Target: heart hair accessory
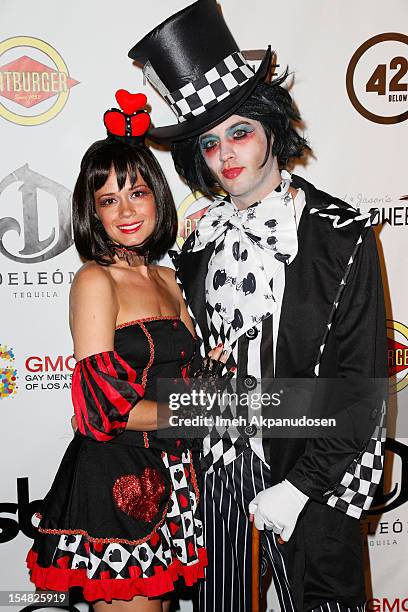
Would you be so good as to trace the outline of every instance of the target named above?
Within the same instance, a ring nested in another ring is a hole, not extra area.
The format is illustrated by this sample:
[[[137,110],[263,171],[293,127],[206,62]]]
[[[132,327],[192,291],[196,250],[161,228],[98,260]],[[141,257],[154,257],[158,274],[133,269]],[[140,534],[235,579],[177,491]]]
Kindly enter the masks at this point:
[[[131,144],[139,145],[144,143],[144,140],[151,123],[150,115],[144,108],[147,103],[147,99],[145,95],[141,93],[131,93],[123,89],[116,91],[115,97],[120,109],[114,108],[107,110],[104,114],[103,121],[107,130],[108,138],[116,139]]]

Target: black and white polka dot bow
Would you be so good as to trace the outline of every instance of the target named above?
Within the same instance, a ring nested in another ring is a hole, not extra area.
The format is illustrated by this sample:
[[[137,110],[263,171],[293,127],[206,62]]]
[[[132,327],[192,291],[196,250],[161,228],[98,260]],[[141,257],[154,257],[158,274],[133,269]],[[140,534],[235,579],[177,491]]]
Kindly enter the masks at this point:
[[[238,210],[232,202],[226,199],[210,208],[197,225],[196,238],[193,251],[201,250],[210,242],[217,242],[209,267],[206,279],[206,300],[219,314],[229,329],[228,337],[230,344],[252,327],[259,324],[276,311],[276,303],[269,283],[284,264],[290,264],[297,253],[297,235],[292,198],[289,193],[290,175],[283,171],[281,184],[261,202],[256,203],[245,210]]]

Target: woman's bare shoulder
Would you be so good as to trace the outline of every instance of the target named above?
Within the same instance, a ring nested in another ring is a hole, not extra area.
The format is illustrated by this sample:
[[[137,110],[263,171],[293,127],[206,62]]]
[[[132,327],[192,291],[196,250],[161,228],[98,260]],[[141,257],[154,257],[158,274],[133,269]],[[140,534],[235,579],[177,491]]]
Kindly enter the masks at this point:
[[[76,273],[73,280],[71,291],[80,291],[85,290],[89,291],[96,290],[109,290],[113,288],[113,280],[108,267],[100,265],[94,261],[89,261],[84,264]]]
[[[76,273],[71,287],[70,296],[70,302],[71,308],[75,308],[75,304],[85,305],[90,302],[99,303],[102,308],[104,303],[116,303],[116,296],[115,285],[108,267],[102,266],[94,262],[87,262]]]

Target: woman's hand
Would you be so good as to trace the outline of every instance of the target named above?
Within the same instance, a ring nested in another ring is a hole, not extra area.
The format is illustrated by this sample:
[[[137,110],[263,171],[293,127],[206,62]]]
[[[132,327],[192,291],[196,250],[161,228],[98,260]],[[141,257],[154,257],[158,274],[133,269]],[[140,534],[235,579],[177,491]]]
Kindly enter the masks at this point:
[[[224,367],[228,359],[230,352],[224,349],[223,344],[219,344],[208,352],[208,356],[204,359],[199,369],[194,373],[193,377],[201,379],[225,379],[227,380],[233,377],[236,371],[235,367],[230,368],[227,373],[223,375]]]

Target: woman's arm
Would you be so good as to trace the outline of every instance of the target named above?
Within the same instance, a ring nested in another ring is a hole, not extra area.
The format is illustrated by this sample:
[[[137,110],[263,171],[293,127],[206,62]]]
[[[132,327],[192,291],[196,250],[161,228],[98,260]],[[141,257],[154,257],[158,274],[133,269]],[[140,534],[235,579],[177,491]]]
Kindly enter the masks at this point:
[[[94,263],[88,263],[83,266],[75,276],[70,293],[70,325],[74,348],[74,355],[77,361],[91,355],[114,350],[114,338],[115,328],[118,311],[118,302],[115,294],[113,281],[108,270]]]
[[[90,356],[114,351],[114,338],[116,322],[119,308],[115,290],[115,286],[108,270],[94,263],[88,263],[83,266],[75,276],[70,295],[70,324],[74,347],[75,358],[80,361]],[[156,402],[140,399],[129,413],[126,429],[149,431],[157,428],[157,406]]]

